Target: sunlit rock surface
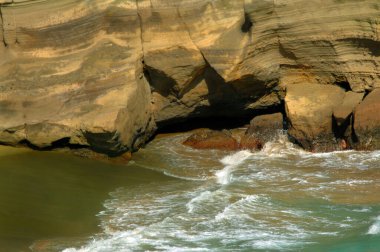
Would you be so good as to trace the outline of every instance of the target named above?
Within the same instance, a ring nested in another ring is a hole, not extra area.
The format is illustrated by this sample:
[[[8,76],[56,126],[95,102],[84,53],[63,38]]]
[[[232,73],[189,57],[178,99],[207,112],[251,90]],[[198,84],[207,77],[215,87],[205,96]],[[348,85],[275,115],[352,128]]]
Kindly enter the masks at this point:
[[[335,144],[335,138],[332,126],[333,111],[342,103],[345,96],[345,93],[343,89],[337,86],[328,86],[312,84],[300,84],[298,85],[293,85],[288,87],[285,100],[286,104],[286,112],[288,116],[289,128],[288,132],[301,146],[308,150],[315,151],[331,151],[336,149]]]
[[[360,149],[369,150],[380,149],[380,93],[380,89],[376,89],[368,95],[360,105],[356,108],[355,113],[355,121],[354,123],[355,133],[358,139],[357,148]]]
[[[95,150],[115,154],[137,148],[140,143],[145,141],[154,127],[150,104],[151,96],[148,82],[144,79],[142,62],[143,54],[141,39],[141,26],[136,10],[136,2],[106,1],[64,1],[16,1],[1,4],[3,39],[3,44],[1,49],[0,86],[0,119],[2,131],[0,141],[9,144],[15,144],[21,141],[26,141],[36,147],[45,148],[62,141],[66,144],[89,146]]]
[[[301,84],[307,89],[310,84],[335,85],[357,93],[369,92],[380,85],[379,59],[380,55],[380,2],[376,0],[327,0],[323,1],[289,0],[100,0],[85,1],[70,0],[0,0],[0,112],[0,142],[7,144],[25,143],[40,148],[49,148],[62,145],[88,146],[97,151],[114,154],[135,150],[152,135],[156,127],[194,117],[221,116],[241,116],[253,111],[282,106],[287,87]]]

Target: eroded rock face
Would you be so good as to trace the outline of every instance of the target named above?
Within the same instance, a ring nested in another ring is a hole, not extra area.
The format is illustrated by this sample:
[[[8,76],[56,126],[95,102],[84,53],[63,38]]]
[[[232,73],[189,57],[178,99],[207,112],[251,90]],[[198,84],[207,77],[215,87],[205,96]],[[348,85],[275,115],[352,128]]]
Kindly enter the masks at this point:
[[[308,150],[315,151],[330,151],[338,148],[332,126],[332,118],[334,109],[341,105],[345,96],[344,90],[340,87],[328,85],[302,84],[295,84],[287,87],[287,94],[285,98],[286,112],[289,126],[288,133],[292,137],[303,147]]]
[[[337,126],[343,126],[350,118],[355,109],[363,99],[364,97],[364,93],[357,93],[349,91],[350,92],[346,92],[342,104],[336,107],[333,112],[334,118],[336,120]]]
[[[362,150],[371,150],[380,149],[380,93],[380,89],[376,89],[366,96],[363,102],[359,104],[355,111],[354,118],[354,127],[357,140],[355,144],[355,148]]]
[[[364,97],[365,93],[357,93],[349,91],[350,92],[346,92],[342,104],[336,107],[333,112],[333,128],[335,136],[340,144],[341,149],[349,149],[355,146],[357,141],[356,136],[354,131],[353,118],[353,114],[356,108],[362,101]]]
[[[95,0],[89,1],[55,0],[0,0],[0,142],[7,144],[26,142],[40,148],[52,147],[56,142],[84,146],[113,155],[138,149],[154,132],[156,125],[164,125],[194,117],[221,116],[243,116],[253,111],[281,106],[287,88],[304,84],[313,112],[318,113],[319,102],[312,98],[314,85],[322,85],[334,93],[329,99],[341,98],[342,92],[336,85],[344,86],[358,94],[380,87],[379,61],[380,35],[379,14],[380,4],[379,0],[347,1],[326,0],[322,1],[288,0],[137,0]],[[297,119],[296,127],[291,128],[292,135],[307,139],[305,147],[309,148],[320,130],[327,130],[327,123],[320,126],[312,125],[309,133],[300,130],[311,120],[302,123]],[[333,105],[328,102],[323,117],[327,117]],[[294,114],[289,110],[293,122]]]
[[[118,1],[1,1],[0,36],[3,42],[0,49],[0,143],[15,144],[26,142],[38,148],[47,148],[53,146],[58,141],[73,145],[88,146],[95,150],[113,155],[137,149],[141,143],[145,142],[152,133],[155,126],[151,110],[151,94],[148,82],[144,76],[142,63],[143,53],[141,38],[141,27],[137,12],[136,2],[126,1],[122,4]]]

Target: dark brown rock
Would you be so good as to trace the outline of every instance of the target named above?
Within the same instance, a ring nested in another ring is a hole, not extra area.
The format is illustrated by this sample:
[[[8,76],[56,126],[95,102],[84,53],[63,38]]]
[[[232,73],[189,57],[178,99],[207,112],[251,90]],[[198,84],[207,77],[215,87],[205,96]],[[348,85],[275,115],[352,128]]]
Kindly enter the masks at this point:
[[[280,113],[273,113],[275,114],[262,115],[254,117],[251,121],[249,126],[244,135],[241,139],[240,143],[240,147],[243,149],[259,150],[264,146],[266,142],[271,141],[276,135],[278,131],[283,129],[283,115]]]
[[[132,153],[130,152],[126,152],[120,155],[115,157],[111,157],[105,154],[99,153],[86,148],[74,149],[69,149],[65,148],[67,149],[61,149],[58,151],[66,152],[82,158],[94,160],[103,162],[111,164],[124,165],[128,164],[128,163],[132,158]]]
[[[357,139],[357,141],[354,145],[355,149],[366,150],[372,150],[380,148],[380,101],[380,89],[375,89],[367,96],[361,104],[359,104],[355,111],[354,118],[354,128]]]
[[[205,130],[201,130],[193,134],[187,139],[183,143],[183,144],[191,147],[197,149],[209,149],[230,150],[239,150],[239,145],[238,141],[234,138],[230,132],[225,130],[223,131]]]
[[[263,115],[257,116],[252,119],[250,123],[250,125],[245,134],[248,135],[256,135],[257,137],[265,142],[271,140],[276,134],[278,130],[283,130],[283,115],[280,113],[275,113],[273,114]]]
[[[254,135],[243,135],[240,142],[240,148],[242,149],[255,150],[259,150],[263,148],[263,145],[266,144]]]

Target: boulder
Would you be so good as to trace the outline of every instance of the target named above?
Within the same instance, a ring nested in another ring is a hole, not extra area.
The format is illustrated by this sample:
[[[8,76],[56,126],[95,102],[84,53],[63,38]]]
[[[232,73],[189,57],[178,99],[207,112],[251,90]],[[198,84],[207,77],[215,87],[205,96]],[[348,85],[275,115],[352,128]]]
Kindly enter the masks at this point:
[[[341,88],[337,86],[328,85],[306,84],[288,85],[285,99],[286,113],[289,126],[288,132],[291,138],[307,150],[312,151],[330,151],[340,149],[339,145],[337,142],[333,131],[332,122],[333,111],[340,105],[341,105],[345,96],[345,91]]]
[[[380,148],[380,97],[380,89],[376,89],[369,93],[365,98],[357,107],[354,114],[354,129],[357,142],[353,145],[356,149],[363,150],[372,150]]]
[[[353,113],[356,107],[363,99],[365,93],[357,93],[350,91],[346,92],[346,93],[342,104],[335,108],[333,114],[334,118],[333,125],[334,132],[337,139],[340,144],[341,149],[347,149],[351,148],[354,144],[354,138],[353,140],[354,133],[352,129],[353,117]]]
[[[62,139],[69,143],[83,144],[94,150],[113,155],[136,151],[153,135],[156,128],[194,118],[246,116],[256,110],[268,109],[283,103],[284,86],[308,83],[321,85],[342,84],[356,92],[363,92],[380,87],[380,77],[378,69],[380,64],[379,17],[380,1],[372,0],[350,1],[324,0],[322,9],[321,1],[291,0],[274,1],[270,0],[229,1],[223,0],[148,0],[130,1],[108,0],[75,1],[71,0],[0,0],[0,143],[16,145],[21,141],[28,141],[45,148]],[[296,124],[290,131],[299,139],[315,139],[309,135],[303,136]],[[25,125],[38,125],[49,130],[34,133],[34,126],[26,130]],[[313,90],[306,86],[305,92],[313,96]],[[309,104],[313,109],[321,104]],[[313,133],[317,126],[312,124]],[[329,128],[323,124],[320,129]]]
[[[193,134],[183,142],[184,145],[189,146],[196,149],[212,149],[227,150],[231,151],[239,149],[239,145],[238,141],[234,138],[230,132],[226,130],[220,131],[204,129],[197,132]]]
[[[254,135],[243,135],[239,144],[239,146],[241,149],[254,150],[261,150],[263,147],[265,143],[259,139],[259,138]]]
[[[333,112],[334,117],[338,126],[342,126],[349,118],[353,113],[357,105],[363,100],[364,94],[365,93],[357,93],[351,91],[347,92],[346,91],[342,104],[336,107]]]
[[[283,115],[280,113],[275,113],[273,114],[263,115],[257,116],[252,119],[248,128],[245,133],[242,137],[240,143],[240,147],[244,149],[251,149],[256,150],[260,149],[264,146],[266,142],[271,141],[276,135],[279,130],[283,130],[284,126],[283,125]]]

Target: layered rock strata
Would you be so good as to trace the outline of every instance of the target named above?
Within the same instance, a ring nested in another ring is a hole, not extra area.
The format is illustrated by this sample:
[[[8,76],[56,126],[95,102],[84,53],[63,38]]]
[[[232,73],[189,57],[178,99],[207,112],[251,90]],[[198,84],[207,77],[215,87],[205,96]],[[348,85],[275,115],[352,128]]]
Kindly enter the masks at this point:
[[[0,143],[15,145],[23,143],[43,150],[58,146],[82,146],[111,155],[137,150],[154,132],[157,127],[198,117],[219,116],[240,117],[264,110],[282,111],[285,103],[287,119],[290,123],[289,133],[299,143],[309,150],[325,150],[341,146],[338,139],[357,147],[367,142],[371,132],[380,127],[376,120],[365,118],[375,105],[371,91],[380,87],[380,2],[376,0],[317,1],[295,0],[148,0],[78,0],[0,0],[0,122]],[[357,107],[363,95],[369,93],[362,104]],[[366,121],[374,122],[369,126]]]
[[[97,151],[113,155],[137,149],[139,145],[147,140],[155,126],[151,110],[151,94],[148,82],[143,74],[141,32],[140,21],[136,11],[136,2],[102,1],[78,1],[64,0],[60,1],[2,1],[1,7],[2,34],[3,42],[0,48],[0,142],[7,144],[25,143],[38,148],[48,148],[57,145],[87,146]]]

